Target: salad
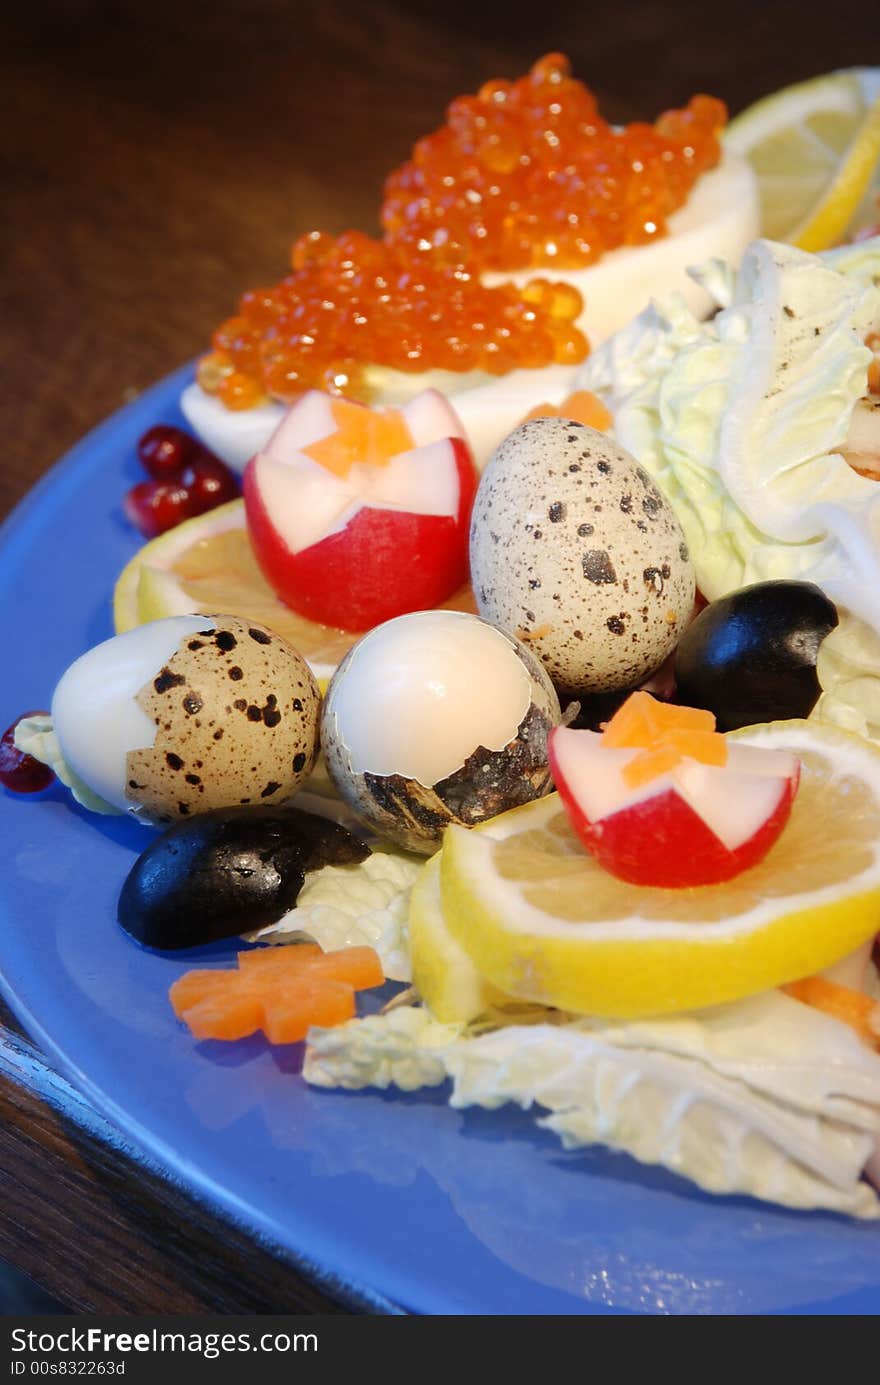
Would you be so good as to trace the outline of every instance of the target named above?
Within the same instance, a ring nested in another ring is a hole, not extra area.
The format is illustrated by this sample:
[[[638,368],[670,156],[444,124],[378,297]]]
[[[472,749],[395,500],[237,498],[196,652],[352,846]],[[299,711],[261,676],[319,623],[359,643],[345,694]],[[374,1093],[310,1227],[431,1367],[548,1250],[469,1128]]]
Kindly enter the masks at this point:
[[[118,578],[115,634],[62,672],[47,712],[25,714],[3,737],[0,771],[8,788],[42,790],[51,771],[92,812],[130,814],[153,833],[120,890],[118,922],[136,943],[168,953],[230,937],[245,939],[235,965],[169,973],[169,1004],[196,1040],[306,1042],[303,1076],[314,1088],[447,1088],[453,1107],[518,1105],[571,1150],[601,1144],[685,1176],[705,1190],[878,1219],[880,1184],[880,628],[877,481],[880,476],[880,236],[814,252],[758,237],[758,185],[747,160],[723,147],[724,106],[702,95],[651,124],[613,129],[558,54],[462,99],[385,184],[382,239],[309,233],[294,246],[292,273],[273,288],[250,291],[217,333],[182,406],[199,439],[158,425],[140,443],[146,478],[125,500],[126,515],[148,541]],[[391,979],[403,988],[381,1013],[362,1014],[357,997]],[[594,212],[601,179],[609,212]]]

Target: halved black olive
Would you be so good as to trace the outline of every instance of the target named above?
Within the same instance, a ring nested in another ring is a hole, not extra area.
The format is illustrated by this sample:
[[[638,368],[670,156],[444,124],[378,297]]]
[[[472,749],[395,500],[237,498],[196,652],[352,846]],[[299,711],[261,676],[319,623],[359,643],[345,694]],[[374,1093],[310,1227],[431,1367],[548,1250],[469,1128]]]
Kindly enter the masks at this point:
[[[119,922],[125,931],[148,947],[172,951],[204,944],[274,923],[294,906],[306,873],[327,864],[355,864],[370,855],[369,848],[338,824],[300,810],[266,806],[218,810],[175,824],[152,842],[135,863],[122,888],[118,909]]]
[[[776,580],[753,584],[709,604],[686,630],[675,652],[675,676],[679,703],[713,711],[720,731],[772,720],[808,717],[821,692],[816,670],[819,646],[839,621],[836,607],[816,584],[802,581]]]

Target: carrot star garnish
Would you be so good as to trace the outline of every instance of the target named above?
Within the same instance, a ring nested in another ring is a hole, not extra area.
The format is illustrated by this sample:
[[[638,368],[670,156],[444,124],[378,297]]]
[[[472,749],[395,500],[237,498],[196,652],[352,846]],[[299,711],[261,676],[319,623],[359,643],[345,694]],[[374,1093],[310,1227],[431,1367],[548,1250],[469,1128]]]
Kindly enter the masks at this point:
[[[342,478],[346,477],[354,464],[386,465],[393,456],[414,449],[415,442],[404,418],[399,410],[374,410],[366,406],[340,398],[334,399],[331,405],[336,431],[304,448],[304,453],[332,473]]]
[[[380,985],[385,981],[379,957],[371,947],[350,947],[326,954],[314,943],[276,946],[238,954],[238,970],[204,969],[187,972],[172,985],[168,994],[175,1012],[197,1039],[237,1040],[262,1030],[271,1043],[294,1043],[304,1038],[312,1025],[331,1027],[355,1016],[355,991]]]
[[[534,406],[524,417],[522,421],[526,422],[543,417],[564,417],[592,427],[600,431],[606,431],[613,425],[613,417],[598,396],[587,390],[579,390],[569,394],[558,407],[546,402]]]
[[[604,728],[604,744],[610,748],[635,748],[642,751],[622,768],[623,779],[633,789],[673,769],[686,757],[707,765],[722,766],[727,763],[727,744],[723,736],[715,731],[715,718],[711,712],[659,702],[648,693],[636,692],[630,696]]]

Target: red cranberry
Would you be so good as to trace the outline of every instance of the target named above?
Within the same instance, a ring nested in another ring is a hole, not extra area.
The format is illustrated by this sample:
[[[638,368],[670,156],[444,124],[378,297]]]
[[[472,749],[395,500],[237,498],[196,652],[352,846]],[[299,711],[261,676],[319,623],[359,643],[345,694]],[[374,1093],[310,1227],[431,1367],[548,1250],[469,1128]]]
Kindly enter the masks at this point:
[[[199,515],[238,496],[240,487],[232,472],[194,438],[173,425],[159,424],[147,431],[138,442],[138,456],[152,478],[133,487],[125,497],[124,508],[127,517],[146,539],[150,539],[174,527],[184,520]]]
[[[18,750],[14,744],[14,734],[18,723],[27,717],[47,714],[31,711],[22,714],[14,723],[7,728],[0,740],[0,781],[7,789],[20,794],[36,793],[45,789],[56,779],[53,770],[29,755]]]
[[[145,538],[150,539],[172,528],[195,513],[188,489],[177,480],[158,481],[154,480],[140,483],[132,488],[125,497],[123,504],[126,516]]]
[[[181,476],[181,482],[190,495],[193,514],[201,514],[238,497],[239,487],[236,477],[221,461],[203,449],[192,463],[185,468]]]
[[[140,439],[137,446],[138,456],[146,472],[156,480],[176,479],[186,464],[194,457],[197,447],[195,440],[181,429],[172,425],[160,424],[148,430]]]

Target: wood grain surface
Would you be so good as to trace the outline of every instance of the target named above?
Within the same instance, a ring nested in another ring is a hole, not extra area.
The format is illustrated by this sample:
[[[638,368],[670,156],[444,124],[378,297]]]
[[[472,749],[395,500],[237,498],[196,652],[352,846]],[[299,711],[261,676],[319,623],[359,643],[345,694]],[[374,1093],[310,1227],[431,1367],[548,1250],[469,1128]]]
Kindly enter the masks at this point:
[[[334,1313],[352,1310],[306,1281],[288,1262],[190,1199],[133,1149],[63,1078],[50,1069],[0,1004],[0,1209],[0,1254],[75,1312],[162,1314]]]
[[[43,0],[6,8],[0,89],[0,175],[7,250],[3,257],[0,428],[6,451],[0,471],[1,515],[75,439],[128,398],[205,348],[212,328],[232,310],[242,289],[281,277],[294,236],[311,228],[375,230],[383,177],[420,135],[440,124],[447,101],[494,75],[517,75],[545,50],[565,50],[612,118],[650,117],[702,89],[723,97],[734,111],[775,86],[835,67],[880,62],[880,25],[870,0],[759,0],[721,5],[695,0],[589,0],[554,8],[490,0],[410,0],[409,4],[228,0]]]
[[[650,117],[702,90],[722,96],[734,112],[771,88],[836,67],[880,63],[880,25],[870,0],[835,0],[834,5],[782,0],[713,5],[701,0],[585,0],[561,8],[468,0],[302,4],[287,0],[150,0],[40,0],[5,13],[0,79],[0,174],[4,220],[0,361],[0,515],[5,514],[54,460],[95,423],[206,346],[212,327],[232,310],[241,290],[282,276],[292,240],[307,228],[375,230],[383,177],[419,136],[439,124],[449,99],[495,75],[516,76],[546,50],[565,50],[612,118]],[[334,1302],[233,1228],[219,1225],[135,1157],[0,1016],[0,1181],[17,1196],[0,1195],[0,1252],[75,1308],[126,1311],[332,1311]]]

